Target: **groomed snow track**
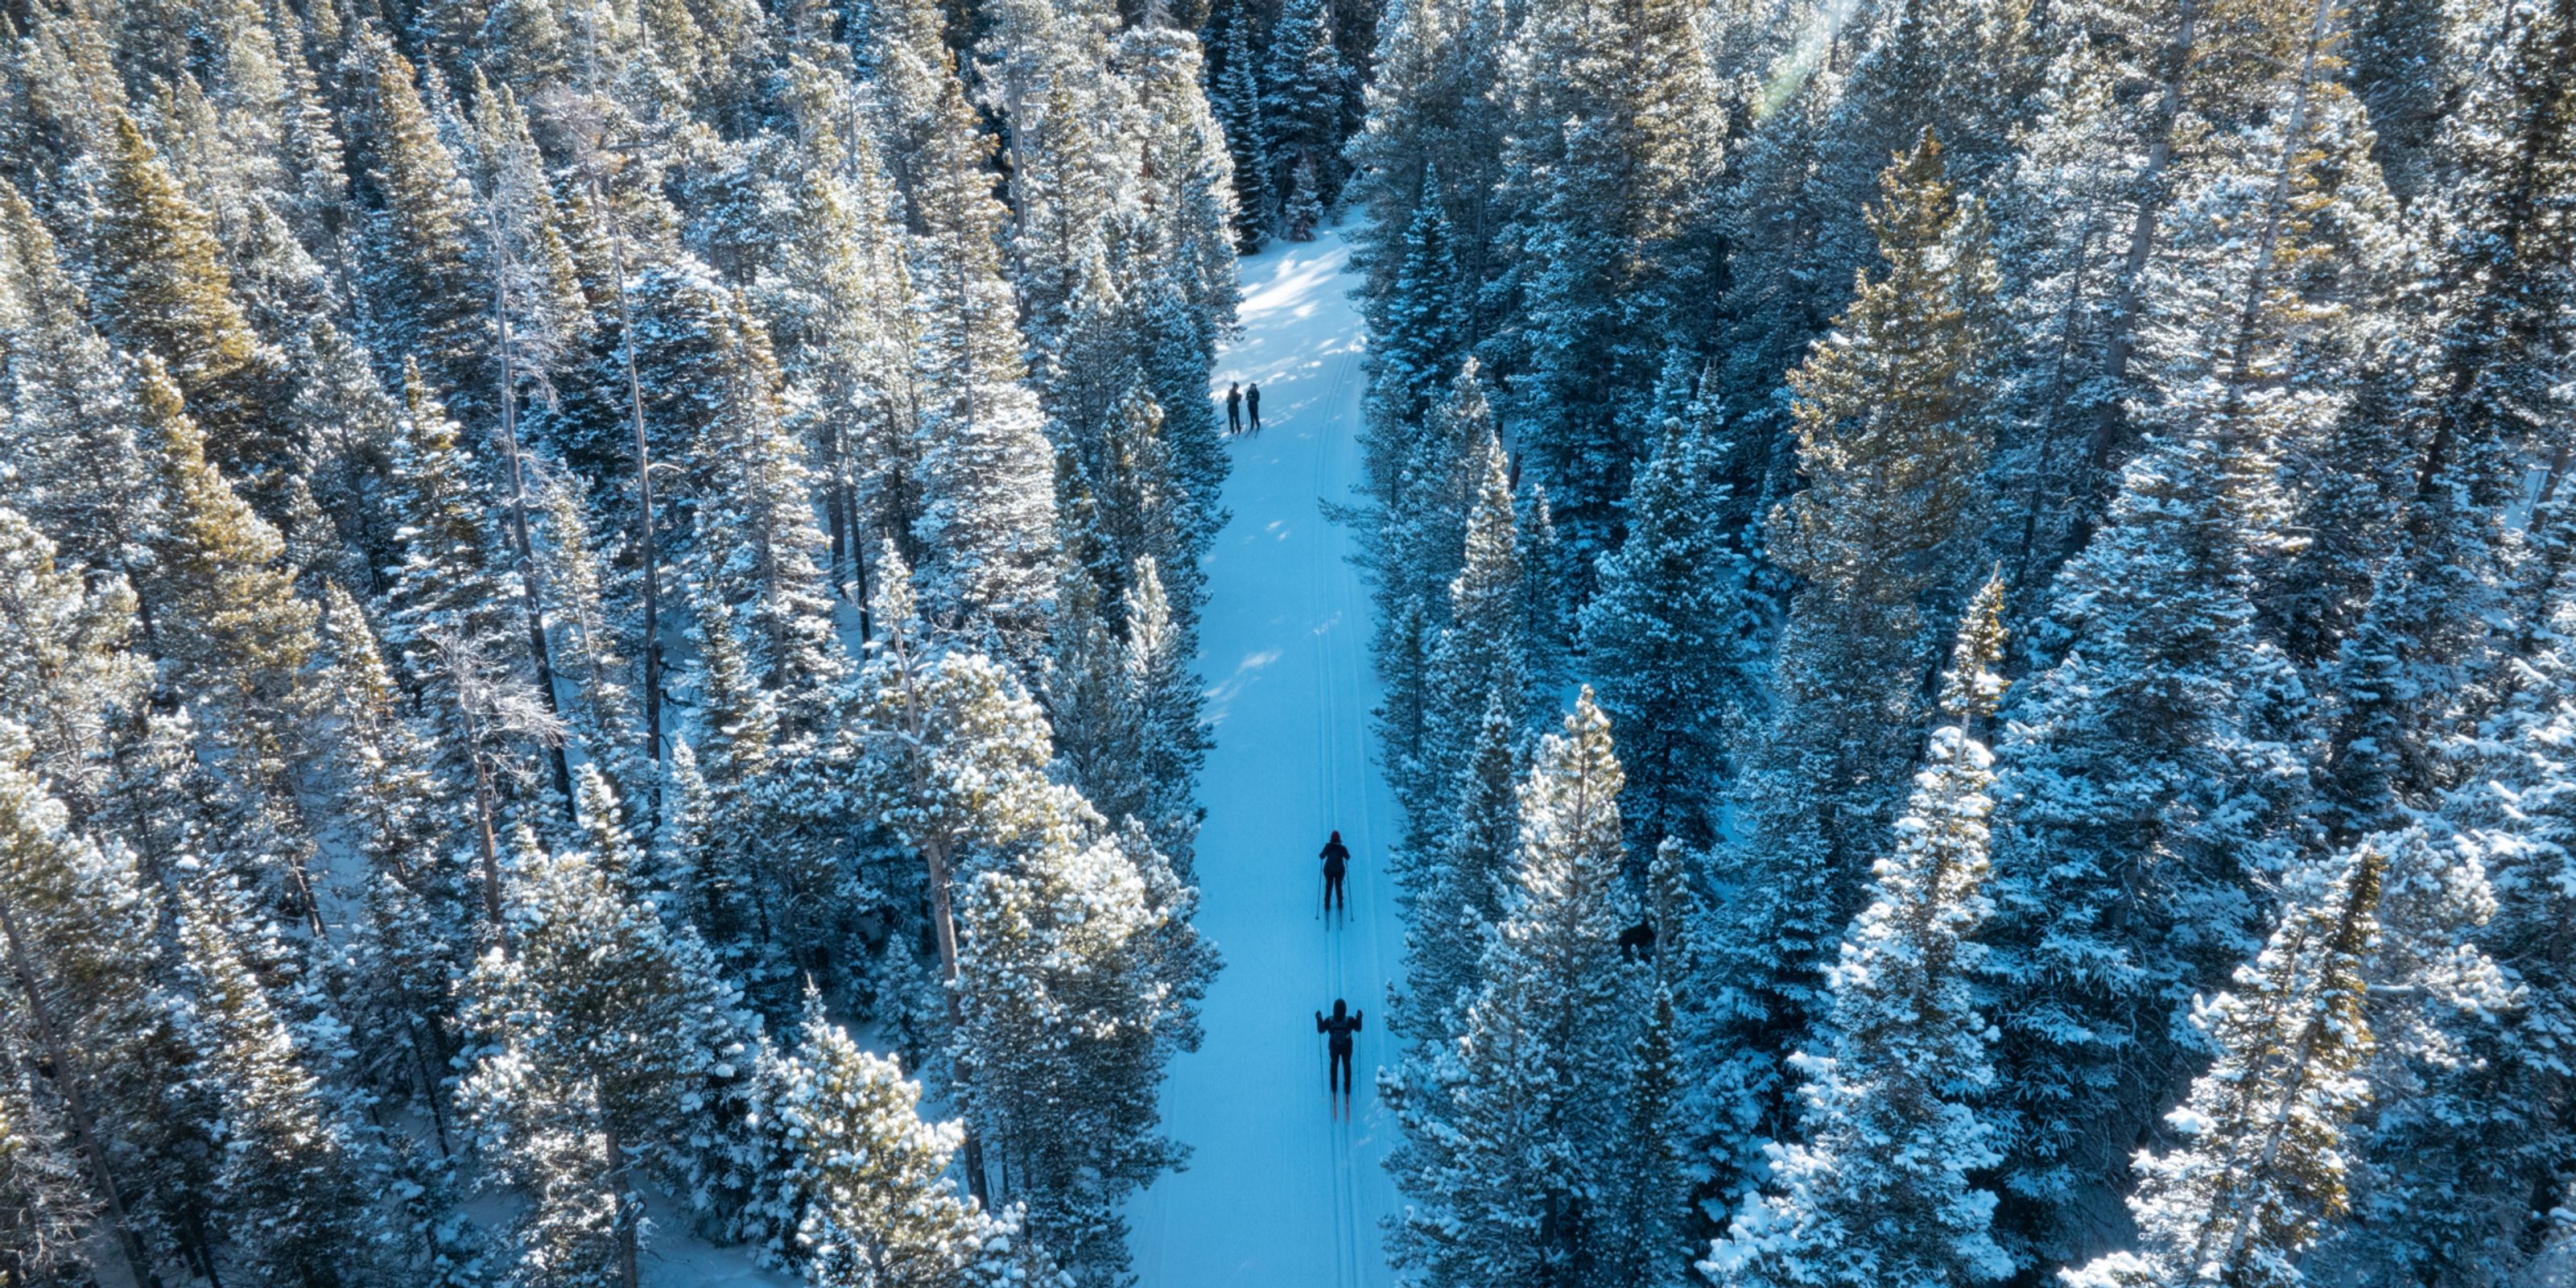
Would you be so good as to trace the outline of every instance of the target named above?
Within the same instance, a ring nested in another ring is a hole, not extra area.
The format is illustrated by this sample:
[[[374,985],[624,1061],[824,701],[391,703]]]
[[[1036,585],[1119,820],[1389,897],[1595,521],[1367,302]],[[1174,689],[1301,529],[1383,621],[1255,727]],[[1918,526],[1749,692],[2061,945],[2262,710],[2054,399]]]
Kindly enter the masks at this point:
[[[1211,554],[1200,663],[1216,738],[1199,787],[1208,812],[1198,849],[1199,927],[1223,952],[1226,967],[1205,1000],[1203,1048],[1174,1062],[1162,1095],[1165,1129],[1194,1150],[1187,1170],[1166,1177],[1131,1204],[1133,1249],[1143,1288],[1357,1288],[1394,1282],[1383,1255],[1381,1222],[1398,1201],[1382,1162],[1396,1129],[1374,1096],[1373,1071],[1390,1052],[1383,1019],[1386,990],[1401,965],[1402,932],[1383,848],[1395,839],[1395,807],[1374,761],[1369,719],[1379,692],[1368,662],[1369,602],[1349,557],[1352,536],[1323,519],[1321,501],[1347,502],[1359,477],[1363,328],[1347,294],[1356,284],[1339,231],[1326,229],[1313,243],[1285,245],[1242,262],[1242,335],[1218,355],[1215,387],[1258,382],[1263,394],[1264,432],[1236,440],[1225,500],[1233,515]],[[1325,1086],[1326,1054],[1312,1017],[1339,997],[1367,1013],[1357,1052],[1351,1120],[1333,1120]],[[1346,922],[1323,919],[1318,848],[1338,828],[1352,853]]]

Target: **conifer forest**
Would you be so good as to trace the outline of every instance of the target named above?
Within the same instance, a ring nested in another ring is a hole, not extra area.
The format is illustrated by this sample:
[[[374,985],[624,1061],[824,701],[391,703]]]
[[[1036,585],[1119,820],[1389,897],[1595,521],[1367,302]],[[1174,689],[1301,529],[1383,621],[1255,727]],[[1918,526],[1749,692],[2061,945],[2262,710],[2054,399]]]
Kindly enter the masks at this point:
[[[0,0],[0,1288],[2576,1288],[2576,127],[2576,0]]]

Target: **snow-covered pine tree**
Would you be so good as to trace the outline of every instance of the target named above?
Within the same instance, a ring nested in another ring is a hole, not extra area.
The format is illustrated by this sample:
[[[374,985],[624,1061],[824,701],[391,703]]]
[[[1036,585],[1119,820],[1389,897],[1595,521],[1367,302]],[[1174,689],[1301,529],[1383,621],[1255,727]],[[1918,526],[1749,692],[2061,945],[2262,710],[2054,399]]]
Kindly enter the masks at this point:
[[[2305,80],[2334,66],[2302,58],[2321,9],[2302,0],[2268,0],[2218,15],[2199,4],[2102,0],[2069,17],[2068,29],[2102,31],[2108,39],[2061,39],[2050,51],[2040,111],[2021,141],[2021,156],[1998,199],[2018,328],[2032,362],[2015,403],[2016,442],[2010,468],[2031,512],[2018,537],[2028,566],[2017,581],[2036,593],[2056,566],[2082,549],[2120,487],[2120,471],[2150,427],[2135,414],[2158,400],[2139,359],[2154,330],[2156,276],[2174,259],[2195,219],[2189,192],[2236,165],[2267,119],[2277,124],[2290,105],[2272,90],[2284,73]],[[2198,274],[2185,267],[2168,280],[2192,280]]]
[[[1268,182],[1283,195],[1283,208],[1292,240],[1306,240],[1296,234],[1297,202],[1307,202],[1317,216],[1339,196],[1342,179],[1340,112],[1346,71],[1335,45],[1332,5],[1326,0],[1283,0],[1259,62],[1262,76],[1261,116],[1273,170]]]
[[[240,499],[225,475],[205,454],[205,440],[157,356],[143,356],[137,390],[145,435],[156,447],[165,520],[157,538],[151,578],[156,643],[166,665],[160,678],[170,693],[191,707],[213,744],[240,758],[230,777],[254,802],[247,835],[278,843],[258,860],[261,872],[244,874],[290,918],[319,918],[303,846],[296,843],[303,824],[286,775],[297,748],[296,712],[306,666],[316,647],[314,606],[293,594],[294,572],[280,563],[285,547],[277,532]]]
[[[1886,273],[1860,276],[1853,306],[1792,377],[1805,490],[1774,511],[1765,534],[1771,557],[1799,581],[1773,658],[1768,728],[1748,751],[1734,787],[1737,819],[1726,865],[1735,893],[1723,957],[1731,1009],[1748,1029],[1744,1057],[1759,1065],[1811,1042],[1812,1006],[1841,924],[1857,909],[1871,856],[1886,852],[1917,744],[1927,678],[1939,649],[1930,624],[1946,618],[1962,593],[1968,546],[1980,529],[1976,483],[1984,466],[1997,368],[1992,320],[1994,277],[1978,205],[1946,178],[1941,145],[1927,132],[1882,174],[1882,204],[1872,213]]]
[[[2556,3],[2530,7],[2495,56],[2508,71],[2476,83],[2443,131],[2446,186],[2429,196],[2433,267],[2430,369],[2392,557],[2358,630],[2345,642],[2335,682],[2350,695],[2332,736],[2333,753],[2323,787],[2339,833],[2348,837],[2395,824],[2449,786],[2439,759],[2444,731],[2460,731],[2478,713],[2459,709],[2456,696],[2474,666],[2515,551],[2501,514],[2522,484],[2526,456],[2547,456],[2546,485],[2554,486],[2571,454],[2534,419],[2564,397],[2547,389],[2568,358],[2567,338],[2551,321],[2576,302],[2576,231],[2543,213],[2576,193],[2576,97],[2548,78],[2526,79],[2526,72],[2576,54],[2576,10]]]
[[[638,721],[632,665],[624,654],[624,637],[595,539],[591,510],[574,477],[560,471],[544,479],[542,495],[548,538],[543,554],[562,640],[563,669],[578,696],[571,717],[592,763],[599,765],[630,810],[643,810],[655,799],[652,771],[632,734]]]
[[[480,1050],[457,1090],[458,1105],[493,1176],[529,1198],[516,1235],[526,1272],[567,1283],[637,1287],[645,1223],[637,1179],[651,1175],[686,1192],[697,1157],[733,1126],[707,1120],[720,1104],[719,1084],[749,1075],[758,1039],[695,933],[667,926],[653,904],[621,887],[608,873],[632,863],[575,850],[548,853],[523,832],[510,882],[510,948],[490,947],[462,985]]]
[[[1211,740],[1199,721],[1203,697],[1155,560],[1140,558],[1130,577],[1123,612],[1125,636],[1118,660],[1135,743],[1132,773],[1137,790],[1133,800],[1092,800],[1108,817],[1137,819],[1183,881],[1191,881],[1195,841],[1202,810],[1196,803],[1195,782]]]
[[[1455,236],[1461,325],[1470,344],[1484,338],[1479,293],[1497,269],[1496,243],[1501,215],[1495,204],[1503,157],[1491,141],[1504,136],[1508,102],[1491,91],[1500,83],[1503,46],[1512,17],[1498,0],[1405,0],[1387,6],[1378,20],[1371,75],[1363,88],[1364,118],[1346,148],[1352,168],[1347,196],[1374,217],[1354,224],[1348,236],[1364,250],[1368,276],[1360,307],[1380,342],[1402,342],[1380,309],[1388,302],[1404,258],[1391,247],[1420,217],[1417,203],[1436,191]]]
[[[108,784],[112,740],[150,682],[149,662],[126,648],[136,629],[134,595],[122,578],[107,576],[85,585],[84,569],[57,565],[55,545],[18,512],[0,504],[0,719],[14,723],[26,736],[33,769],[73,810],[87,810]]]
[[[2294,295],[2267,291],[2248,336],[2238,305],[2258,243],[2235,233],[2241,208],[2213,199],[2188,248],[2210,258],[2190,286],[2201,306],[2171,336],[2173,399],[2156,413],[2157,437],[2128,467],[2105,523],[2053,586],[2063,659],[2026,681],[2003,742],[1989,1013],[2000,1025],[1998,1122],[2006,1138],[1998,1222],[2022,1255],[2071,1260],[2115,1236],[2089,1229],[2084,1210],[2120,1187],[2123,1159],[2193,1059],[2174,1008],[2196,989],[2216,987],[2259,930],[2254,883],[2286,867],[2294,837],[2288,818],[2307,789],[2308,768],[2283,741],[2284,709],[2297,692],[2284,660],[2254,629],[2255,561],[2293,545],[2276,464],[2283,426],[2303,412],[2302,390],[2269,388],[2280,346]]]
[[[1417,432],[1388,422],[1373,422],[1362,441],[1376,513],[1362,551],[1375,578],[1380,624],[1372,645],[1389,694],[1378,725],[1390,748],[1387,771],[1400,800],[1412,811],[1447,789],[1428,758],[1427,719],[1433,714],[1428,668],[1442,628],[1449,622],[1448,589],[1460,570],[1466,548],[1466,524],[1485,483],[1483,445],[1495,435],[1492,410],[1473,358],[1462,363],[1448,394]]]
[[[926,553],[921,575],[927,612],[941,623],[983,616],[1014,635],[1035,631],[1043,615],[1054,554],[1051,474],[1037,401],[1027,384],[1012,293],[1002,274],[997,236],[1007,212],[992,198],[986,160],[992,148],[954,78],[942,89],[914,205],[926,231],[916,240],[913,275],[920,291],[922,510],[912,532]]]
[[[1541,0],[1520,20],[1507,53],[1501,94],[1511,114],[1501,183],[1518,306],[1504,333],[1487,341],[1497,365],[1511,372],[1516,440],[1552,496],[1584,576],[1594,558],[1614,545],[1615,509],[1655,427],[1645,410],[1669,346],[1691,328],[1674,322],[1706,313],[1690,303],[1713,259],[1695,242],[1709,186],[1720,167],[1725,120],[1691,6],[1662,0],[1601,10],[1576,0]]]
[[[71,828],[65,809],[30,771],[25,737],[15,724],[0,724],[0,945],[10,966],[13,1063],[30,1070],[63,1116],[92,1203],[136,1283],[158,1275],[163,1221],[195,1169],[174,1166],[166,1145],[198,1146],[197,1138],[175,1143],[156,1130],[156,1114],[187,1112],[188,1101],[162,1102],[175,1038],[163,1000],[155,995],[152,922],[130,853],[102,848]]]
[[[131,365],[87,321],[88,297],[70,277],[53,236],[15,185],[0,183],[0,382],[0,406],[5,406],[9,432],[0,436],[0,459],[11,476],[5,487],[11,504],[49,536],[64,559],[100,572],[119,571],[135,582],[148,556],[145,544],[158,521],[152,464],[138,439],[131,399]]]
[[[846,670],[832,620],[834,603],[823,570],[829,547],[814,518],[815,500],[804,445],[791,430],[781,400],[781,376],[766,330],[738,294],[718,331],[722,403],[693,455],[714,486],[696,505],[697,548],[710,593],[741,612],[752,665],[761,685],[772,692],[791,733],[811,727],[825,692]]]
[[[1183,320],[1196,342],[1195,369],[1188,374],[1186,405],[1204,408],[1205,367],[1218,337],[1234,325],[1239,292],[1233,231],[1237,220],[1231,155],[1204,90],[1202,52],[1190,32],[1170,26],[1163,21],[1132,24],[1113,46],[1113,61],[1134,92],[1135,114],[1131,129],[1140,180],[1134,197],[1153,232],[1139,241],[1150,248],[1154,271],[1144,278],[1167,282],[1185,317],[1157,323],[1168,332]],[[1157,380],[1157,395],[1169,409],[1184,406],[1183,387]]]
[[[1408,1137],[1396,1174],[1415,1201],[1390,1232],[1390,1255],[1429,1284],[1535,1285],[1580,1281],[1598,1250],[1596,1225],[1630,1163],[1612,1152],[1626,1108],[1641,981],[1615,941],[1635,915],[1625,890],[1617,797],[1622,783],[1607,721],[1585,691],[1560,732],[1543,738],[1520,794],[1520,855],[1508,912],[1487,943],[1481,964],[1482,983],[1449,1056],[1457,1065],[1445,1086],[1414,1086],[1402,1110]]]
[[[514,590],[496,566],[498,540],[486,521],[489,507],[478,486],[480,471],[443,399],[417,364],[406,363],[402,409],[387,476],[387,507],[394,515],[399,563],[382,571],[389,645],[415,683],[436,664],[425,633],[442,624],[456,625],[482,635],[506,630]]]
[[[949,1055],[961,1072],[957,1103],[992,1143],[985,1157],[998,1163],[994,1200],[1024,1206],[1038,1240],[1083,1283],[1113,1284],[1128,1271],[1122,1199],[1186,1158],[1186,1147],[1159,1134],[1156,1092],[1168,1056],[1197,1046],[1195,1006],[1215,968],[1214,955],[1186,924],[1193,896],[1136,825],[1114,830],[1067,788],[1047,786],[1030,797],[1034,827],[1026,842],[976,875],[959,898],[958,1020]]]
[[[1284,236],[1291,242],[1311,242],[1324,222],[1325,211],[1320,192],[1320,180],[1311,157],[1301,155],[1287,174],[1282,222]]]
[[[451,982],[464,974],[475,952],[473,877],[445,831],[457,815],[451,794],[433,771],[433,752],[405,709],[406,698],[355,598],[334,583],[325,588],[322,636],[330,661],[323,686],[334,721],[328,738],[339,814],[351,828],[354,847],[366,864],[359,898],[368,915],[352,949],[357,987],[343,1005],[401,1038],[363,1053],[358,1068],[368,1081],[424,1106],[443,1136],[450,1059],[458,1047]]]
[[[1650,1288],[1678,1288],[1689,1283],[1693,1206],[1683,1103],[1686,1070],[1677,1047],[1679,1022],[1672,983],[1660,978],[1651,988],[1647,1011],[1630,1057],[1624,1116],[1614,1150],[1627,1169],[1612,1180],[1602,1207],[1596,1259],[1603,1282]]]
[[[2197,1006],[2193,1019],[2214,1048],[2215,1061],[2168,1120],[2179,1143],[2164,1152],[2141,1151],[2135,1165],[2141,1180],[2129,1203],[2140,1234],[2136,1250],[2108,1254],[2064,1275],[2068,1288],[2182,1288],[2191,1284],[2289,1288],[2306,1283],[2299,1260],[2346,1207],[2344,1144],[2348,1123],[2371,1097],[2366,1073],[2375,1045],[2366,1013],[2369,982],[2365,968],[2381,932],[2376,916],[2387,861],[2366,843],[2304,872],[2287,892],[2277,924],[2260,955],[2236,972],[2235,988]]]
[[[1605,557],[1596,578],[1601,589],[1580,615],[1586,669],[1595,676],[1601,704],[1626,734],[1621,757],[1628,779],[1622,807],[1632,853],[1653,853],[1667,836],[1702,849],[1715,840],[1719,792],[1727,774],[1729,722],[1751,715],[1758,691],[1752,639],[1764,616],[1752,590],[1752,566],[1726,523],[1719,447],[1710,441],[1716,413],[1701,405],[1685,418],[1667,421],[1657,450],[1628,501],[1630,531],[1625,545]]]
[[[280,439],[270,412],[278,399],[279,355],[255,336],[236,299],[208,217],[185,193],[132,119],[120,110],[113,118],[114,150],[104,158],[96,221],[92,224],[90,302],[101,329],[129,350],[159,358],[205,432],[212,461],[227,473],[250,481],[283,464],[292,446]]]
[[[369,336],[380,358],[418,363],[472,420],[497,408],[488,363],[491,356],[488,305],[493,298],[476,247],[478,225],[471,186],[451,142],[418,87],[415,67],[382,36],[373,36],[358,54],[371,92],[372,159],[366,182],[377,202],[366,229],[376,326]]]
[[[958,1194],[947,1171],[964,1135],[959,1123],[925,1123],[918,1115],[920,1091],[894,1061],[862,1049],[809,998],[801,1044],[784,1069],[785,1095],[779,1110],[796,1151],[795,1179],[807,1207],[798,1233],[805,1282],[813,1288],[945,1288],[969,1279],[979,1248],[1000,1233],[977,1205]]]
[[[1472,312],[1455,254],[1456,235],[1445,206],[1446,199],[1436,165],[1426,165],[1411,219],[1399,240],[1387,247],[1394,264],[1389,289],[1370,309],[1372,333],[1386,338],[1370,349],[1372,388],[1369,412],[1373,422],[1384,419],[1390,427],[1377,433],[1398,434],[1392,426],[1414,427],[1439,401],[1471,339]]]
[[[1430,649],[1424,684],[1424,726],[1420,755],[1420,784],[1435,794],[1455,783],[1475,741],[1477,726],[1491,694],[1504,694],[1509,718],[1519,722],[1525,709],[1529,628],[1514,506],[1499,444],[1488,425],[1480,439],[1468,445],[1475,491],[1466,522],[1463,565],[1447,589],[1449,623]],[[1426,801],[1408,803],[1408,850],[1419,851],[1447,831],[1446,800],[1437,794]]]
[[[799,63],[810,162],[798,182],[798,211],[758,292],[823,489],[836,590],[865,602],[865,561],[880,533],[908,533],[917,512],[921,445],[915,435],[913,292],[896,199],[871,130],[850,127],[856,88]]]
[[[1515,792],[1523,771],[1521,748],[1525,738],[1515,697],[1499,687],[1491,692],[1471,751],[1451,785],[1449,827],[1423,854],[1403,853],[1398,875],[1413,898],[1409,919],[1407,988],[1412,1004],[1400,1018],[1411,1035],[1436,1046],[1454,1036],[1476,994],[1487,933],[1504,915],[1517,854],[1519,821]]]
[[[0,1229],[0,1254],[15,1273],[29,1283],[72,1282],[93,1265],[85,1240],[98,1228],[98,1205],[92,1197],[70,1133],[60,1114],[36,1099],[33,1071],[14,1069],[0,1086],[0,1201],[11,1217]]]
[[[1971,1183],[1971,1175],[2001,1160],[1973,1107],[1992,1085],[1986,1023],[1976,1012],[1970,986],[1982,948],[1972,940],[1991,905],[1986,888],[1992,756],[1972,732],[2002,696],[2004,587],[1996,577],[1974,597],[1960,625],[1931,745],[1890,856],[1877,862],[1868,902],[1842,941],[1820,1030],[1831,1037],[1791,1059],[1803,1076],[1805,1144],[1766,1144],[1771,1178],[1765,1192],[1747,1200],[1700,1269],[1724,1285],[1968,1285],[2003,1279],[2013,1266],[1988,1232],[1995,1196]]]
[[[182,956],[181,978],[190,993],[198,1076],[212,1086],[221,1111],[216,1199],[232,1241],[232,1266],[273,1284],[371,1283],[388,1247],[371,1210],[379,1181],[359,1132],[355,1109],[316,1077],[313,1059],[245,961],[232,923],[246,914],[226,892],[184,893],[178,933]]]
[[[1276,214],[1271,181],[1274,166],[1251,44],[1253,21],[1246,0],[1225,0],[1223,24],[1225,28],[1220,64],[1207,91],[1211,109],[1224,134],[1233,166],[1236,248],[1241,254],[1257,254],[1268,241]]]
[[[2380,989],[2370,1019],[2395,1058],[2381,1057],[2372,1075],[2382,1102],[2365,1119],[2359,1156],[2352,1160],[2352,1225],[2314,1253],[2313,1278],[2345,1277],[2371,1284],[2472,1285],[2530,1278],[2576,1234],[2564,1213],[2565,1183],[2558,1169],[2570,1145],[2568,1056],[2576,1022],[2576,889],[2567,879],[2576,795],[2565,752],[2576,709],[2570,706],[2570,647],[2576,612],[2563,568],[2517,632],[2528,642],[2495,678],[2495,710],[2441,753],[2461,777],[2420,832],[2380,839],[2392,866],[2382,917],[2408,896],[2407,859],[2457,880],[2473,878],[2491,894],[2483,924],[2468,927],[2466,954],[2503,971],[2498,998],[2409,997],[2424,990]],[[2408,1032],[2389,1023],[2394,1007],[2431,1022],[2435,1042],[2410,1044]],[[2537,532],[2564,531],[2565,518],[2545,514]]]
[[[984,656],[935,641],[918,612],[908,569],[890,540],[879,553],[875,636],[868,664],[852,679],[841,732],[852,774],[851,801],[921,859],[952,1033],[960,1020],[958,898],[962,875],[995,850],[1015,843],[1037,825],[1051,747],[1045,719],[1005,667]],[[971,1126],[961,1149],[969,1191],[980,1200],[988,1193],[982,1144]]]
[[[1777,494],[1794,487],[1787,448],[1796,431],[1780,381],[1849,303],[1844,287],[1872,257],[1873,230],[1864,216],[1890,155],[1904,155],[1928,129],[1943,139],[1951,168],[1963,185],[1972,185],[1996,162],[2027,93],[2016,92],[2015,73],[2026,64],[2026,10],[1982,0],[1933,6],[1866,0],[1803,6],[1807,23],[1782,23],[1780,35],[1758,31],[1768,17],[1749,6],[1719,25],[1722,40],[1768,42],[1794,31],[1795,43],[1747,70],[1763,80],[1742,86],[1749,138],[1727,196],[1724,233],[1730,242],[1723,357],[1710,393],[1736,414],[1731,427],[1768,477],[1735,479],[1749,493]]]

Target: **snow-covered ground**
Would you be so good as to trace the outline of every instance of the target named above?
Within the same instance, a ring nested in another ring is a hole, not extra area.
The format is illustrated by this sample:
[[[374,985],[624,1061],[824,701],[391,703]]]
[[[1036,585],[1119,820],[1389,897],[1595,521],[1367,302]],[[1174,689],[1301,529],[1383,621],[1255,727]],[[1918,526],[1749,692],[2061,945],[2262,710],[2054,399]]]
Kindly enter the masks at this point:
[[[1233,514],[1212,555],[1200,661],[1216,738],[1199,789],[1209,812],[1198,848],[1199,928],[1220,947],[1227,965],[1205,1001],[1203,1049],[1176,1061],[1162,1095],[1166,1129],[1194,1150],[1188,1170],[1166,1177],[1132,1204],[1134,1254],[1144,1288],[1319,1287],[1390,1283],[1379,1224],[1398,1199],[1381,1163],[1396,1127],[1372,1094],[1373,1069],[1391,1050],[1381,1024],[1385,991],[1401,963],[1402,930],[1382,856],[1397,827],[1392,799],[1373,762],[1369,719],[1379,693],[1367,659],[1368,599],[1350,563],[1351,536],[1322,518],[1320,501],[1348,502],[1359,473],[1362,325],[1346,294],[1356,283],[1341,236],[1329,229],[1310,244],[1284,246],[1243,262],[1243,335],[1218,356],[1216,390],[1240,379],[1262,386],[1265,431],[1237,441],[1225,499]],[[1326,1052],[1313,1017],[1339,996],[1367,1013],[1357,1052],[1353,1121],[1331,1121],[1325,1089]],[[1336,827],[1353,853],[1347,925],[1321,921],[1319,847]]]

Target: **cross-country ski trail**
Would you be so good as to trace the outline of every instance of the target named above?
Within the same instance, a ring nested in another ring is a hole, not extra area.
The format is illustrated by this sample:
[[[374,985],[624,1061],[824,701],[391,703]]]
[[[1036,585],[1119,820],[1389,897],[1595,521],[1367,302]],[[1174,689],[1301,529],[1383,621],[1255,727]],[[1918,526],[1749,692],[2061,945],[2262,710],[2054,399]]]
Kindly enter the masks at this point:
[[[1193,1150],[1187,1169],[1165,1177],[1130,1205],[1132,1245],[1143,1288],[1355,1288],[1394,1282],[1383,1256],[1381,1222],[1398,1201],[1382,1162],[1396,1129],[1374,1094],[1374,1071],[1392,1052],[1383,1026],[1386,989],[1401,964],[1402,931],[1382,848],[1396,837],[1395,807],[1375,763],[1370,723],[1379,690],[1367,656],[1370,605],[1350,555],[1352,535],[1324,520],[1319,501],[1351,502],[1360,471],[1363,327],[1347,293],[1356,284],[1339,231],[1326,229],[1310,244],[1288,244],[1242,262],[1242,335],[1218,354],[1215,392],[1238,380],[1261,386],[1262,434],[1235,439],[1224,500],[1233,514],[1211,554],[1200,663],[1215,740],[1200,783],[1207,816],[1198,847],[1199,927],[1222,951],[1226,965],[1203,1004],[1203,1047],[1174,1061],[1162,1095],[1165,1130]],[[1355,1053],[1350,1121],[1336,1121],[1324,1083],[1327,1055],[1313,1018],[1339,997],[1365,1014]],[[1335,828],[1351,851],[1346,918],[1321,915],[1320,846]]]

